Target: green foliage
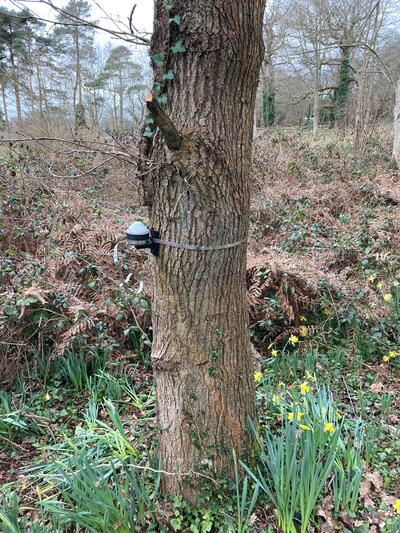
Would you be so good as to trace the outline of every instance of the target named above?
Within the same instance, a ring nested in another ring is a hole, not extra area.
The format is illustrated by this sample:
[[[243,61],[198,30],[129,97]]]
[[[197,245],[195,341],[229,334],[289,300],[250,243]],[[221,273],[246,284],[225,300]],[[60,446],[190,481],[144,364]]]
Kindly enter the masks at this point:
[[[233,452],[234,458],[235,479],[236,499],[236,520],[232,520],[229,516],[227,521],[231,531],[235,531],[235,533],[251,533],[251,517],[257,502],[259,494],[259,484],[257,483],[252,492],[251,498],[249,501],[250,492],[249,479],[246,475],[242,482],[242,488],[241,485],[237,458],[235,452]]]
[[[165,61],[166,55],[164,52],[162,52],[151,56],[151,58],[154,63],[157,67],[162,67]]]
[[[187,50],[182,40],[178,40],[171,48],[172,53],[176,54],[180,53],[184,53]]]
[[[170,19],[170,23],[172,23],[172,22],[179,26],[181,24],[181,20],[182,20],[180,16],[178,15],[174,16],[174,17]]]
[[[97,372],[105,367],[106,363],[106,359],[105,354],[92,351],[89,358],[81,354],[70,353],[65,357],[58,358],[58,369],[66,381],[71,384],[76,391],[82,391],[87,387],[90,377]]]
[[[143,134],[144,136],[145,137],[150,138],[154,135],[154,131],[151,128],[147,127],[146,127]]]
[[[174,79],[175,75],[174,71],[170,70],[169,71],[163,74],[163,77],[162,75],[163,80],[167,80],[170,81]]]
[[[2,437],[11,444],[25,436],[33,434],[40,435],[43,431],[38,424],[34,417],[32,417],[30,411],[24,401],[23,397],[19,399],[18,404],[11,395],[5,391],[0,391],[0,439]]]
[[[279,526],[284,533],[297,533],[297,521],[301,533],[307,532],[310,523],[313,519],[317,503],[326,488],[326,482],[331,474],[335,475],[334,470],[335,464],[349,467],[353,451],[342,444],[343,423],[338,421],[336,414],[337,410],[330,393],[325,389],[318,389],[316,396],[308,394],[299,402],[294,401],[288,410],[284,403],[281,408],[281,413],[284,419],[282,429],[278,434],[266,433],[263,438],[266,446],[260,452],[260,463],[256,472],[245,466],[248,473],[272,502],[277,512]],[[345,505],[352,507],[358,496],[359,476],[354,474],[352,467],[349,476],[352,488],[347,488]],[[343,487],[341,477],[337,483],[338,489]],[[342,448],[346,453],[341,458]]]
[[[262,95],[262,119],[264,127],[269,127],[275,125],[276,105],[276,94],[274,85],[272,80],[269,80],[266,86],[263,90]]]
[[[335,106],[334,113],[334,118],[337,120],[342,120],[349,93],[351,79],[350,72],[351,74],[350,55],[350,47],[342,47],[341,50],[342,54],[341,57],[341,61],[339,71],[339,80],[336,89],[335,89],[333,98]]]
[[[145,482],[145,478],[142,472],[138,471],[134,462],[127,464],[119,471],[111,464],[112,472],[110,476],[104,477],[94,464],[89,462],[84,453],[74,459],[75,474],[71,475],[60,465],[59,470],[59,478],[62,489],[62,499],[48,498],[42,500],[41,505],[44,511],[52,517],[52,521],[57,527],[66,528],[72,525],[92,531],[108,533],[110,531],[117,530],[122,533],[126,533],[137,530],[140,526],[144,527],[155,512],[154,507],[159,485],[159,477],[155,480],[152,488]]]
[[[333,472],[333,488],[334,508],[337,514],[341,508],[348,513],[354,514],[357,505],[363,471],[362,460],[363,438],[363,425],[358,421],[354,430],[354,434],[349,434],[339,442],[339,449],[335,461]]]

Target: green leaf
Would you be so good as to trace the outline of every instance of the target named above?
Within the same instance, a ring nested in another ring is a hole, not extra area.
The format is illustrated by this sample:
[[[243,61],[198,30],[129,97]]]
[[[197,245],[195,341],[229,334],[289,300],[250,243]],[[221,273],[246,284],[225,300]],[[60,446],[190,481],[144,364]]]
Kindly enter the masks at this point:
[[[152,91],[155,92],[159,92],[161,88],[161,85],[159,83],[155,82],[154,84],[153,82]]]
[[[148,125],[154,124],[154,120],[151,116],[147,116],[145,120],[146,124],[150,124]]]
[[[175,54],[179,53],[183,53],[187,50],[185,46],[184,45],[182,40],[179,40],[171,47],[171,51]]]
[[[16,305],[19,307],[25,306],[27,307],[33,304],[38,303],[38,300],[34,297],[29,297],[25,298],[22,298],[18,300],[17,299]]]
[[[162,76],[163,80],[173,80],[175,75],[174,71],[170,70],[167,72]]]
[[[167,11],[171,11],[173,7],[173,3],[165,1],[164,4],[164,6]]]
[[[174,23],[178,25],[179,26],[180,24],[182,19],[181,18],[179,15],[177,15],[175,16],[169,20],[170,23]]]
[[[181,519],[179,518],[174,518],[170,520],[170,524],[172,527],[174,531],[179,531],[181,528]]]
[[[163,52],[156,54],[151,56],[151,58],[156,65],[156,66],[161,67],[164,63],[166,54]]]
[[[163,105],[166,105],[168,101],[168,97],[166,93],[164,93],[164,94],[158,97],[157,98],[158,102]]]
[[[152,129],[148,127],[146,127],[144,132],[143,135],[145,137],[149,137],[149,138],[153,136],[153,132],[154,133]]]

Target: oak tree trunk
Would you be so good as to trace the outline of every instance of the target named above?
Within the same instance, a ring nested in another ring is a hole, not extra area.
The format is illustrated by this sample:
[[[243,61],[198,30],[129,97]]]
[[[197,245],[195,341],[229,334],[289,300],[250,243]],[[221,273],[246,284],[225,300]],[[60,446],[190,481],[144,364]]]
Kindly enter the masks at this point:
[[[396,165],[400,170],[400,78],[397,83],[396,96],[396,100],[394,112],[394,135],[393,154],[393,158]]]
[[[255,97],[259,72],[263,55],[262,20],[265,0],[175,0],[171,12],[166,10],[164,0],[156,0],[154,30],[151,48],[151,55],[167,53],[162,67],[153,63],[155,80],[169,97],[165,110],[182,138],[180,150],[169,150],[159,130],[149,144],[149,155],[158,165],[145,178],[145,188],[153,227],[160,231],[161,238],[177,243],[211,246],[227,244],[246,238],[249,225],[249,185]],[[154,341],[152,354],[160,430],[159,453],[162,470],[169,472],[162,480],[163,490],[170,494],[181,494],[192,500],[199,493],[200,473],[210,476],[232,473],[232,449],[244,457],[249,450],[251,439],[248,422],[255,420],[253,365],[250,348],[245,287],[246,246],[245,242],[232,248],[212,251],[193,251],[161,246],[160,256],[153,258],[154,279],[153,310]],[[170,47],[180,40],[187,52],[173,54]],[[174,80],[165,82],[162,75],[173,70]],[[181,17],[180,25],[169,21],[175,16]]]

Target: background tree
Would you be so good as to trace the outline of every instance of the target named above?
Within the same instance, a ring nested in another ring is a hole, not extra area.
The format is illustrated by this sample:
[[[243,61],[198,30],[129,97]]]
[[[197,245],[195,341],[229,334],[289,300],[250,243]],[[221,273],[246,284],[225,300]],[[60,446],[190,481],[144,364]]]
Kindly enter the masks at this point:
[[[104,70],[101,75],[101,79],[105,82],[108,90],[111,94],[113,105],[112,109],[114,126],[118,129],[122,131],[125,125],[125,118],[126,100],[132,87],[136,86],[142,80],[141,71],[141,67],[133,59],[131,50],[125,46],[119,46],[112,49],[111,50],[105,64]]]
[[[0,87],[2,99],[2,113],[4,124],[4,126],[8,132],[9,131],[8,108],[6,92],[7,90],[7,74],[6,61],[5,63],[6,56],[4,47],[4,43],[0,43]]]
[[[274,0],[266,6],[264,17],[263,28],[265,51],[265,55],[262,67],[262,125],[265,127],[274,125],[276,118],[276,97],[275,74],[274,63],[277,53],[283,45],[286,37],[287,27],[287,14],[290,8],[291,1],[281,2]]]
[[[8,66],[8,78],[10,79],[14,93],[17,121],[17,125],[20,126],[22,122],[21,82],[21,73],[23,69],[24,60],[27,56],[27,50],[26,45],[31,35],[30,26],[33,22],[33,18],[25,11],[18,12],[10,10],[2,9],[0,13],[0,43],[3,43],[3,51],[6,49],[7,53],[6,57],[3,52],[3,66],[7,62]],[[3,68],[3,74],[7,71]]]
[[[83,71],[87,62],[94,59],[94,31],[90,26],[82,27],[76,20],[76,18],[88,20],[91,14],[91,8],[90,3],[85,0],[70,0],[63,11],[58,15],[57,19],[60,24],[54,31],[56,37],[62,39],[63,49],[63,54],[67,62],[68,66],[74,70],[73,97],[73,107],[75,115],[75,128],[78,129],[85,121],[84,105],[83,98],[84,76]]]

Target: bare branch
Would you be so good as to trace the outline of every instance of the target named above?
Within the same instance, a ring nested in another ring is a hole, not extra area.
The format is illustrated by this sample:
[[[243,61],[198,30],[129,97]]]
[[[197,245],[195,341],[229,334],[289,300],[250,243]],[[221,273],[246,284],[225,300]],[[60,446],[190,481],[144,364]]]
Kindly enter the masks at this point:
[[[144,32],[137,32],[133,34],[127,31],[122,31],[122,29],[114,30],[101,26],[95,22],[86,20],[59,7],[53,4],[52,0],[26,0],[30,3],[38,3],[46,5],[51,8],[56,12],[68,18],[70,21],[62,21],[50,20],[38,15],[26,6],[27,1],[23,4],[23,8],[27,11],[34,20],[42,21],[56,26],[60,25],[70,27],[88,27],[108,33],[114,37],[127,42],[139,45],[148,46],[150,45],[150,40],[142,35],[148,34]],[[20,4],[20,0],[15,0],[12,2],[15,6]]]

